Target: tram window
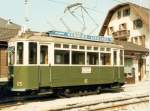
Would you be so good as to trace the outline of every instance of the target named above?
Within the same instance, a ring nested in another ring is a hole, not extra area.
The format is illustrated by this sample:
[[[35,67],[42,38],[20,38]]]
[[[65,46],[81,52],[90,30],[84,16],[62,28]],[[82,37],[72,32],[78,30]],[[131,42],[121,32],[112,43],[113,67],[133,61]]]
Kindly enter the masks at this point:
[[[40,64],[48,64],[48,46],[43,46],[45,45],[41,46],[40,47]]]
[[[29,64],[37,64],[37,43],[31,42],[29,44]]]
[[[100,51],[105,51],[105,48],[100,48]]]
[[[23,64],[23,43],[22,42],[18,42],[17,45],[17,64]]]
[[[69,45],[65,44],[63,44],[63,48],[69,48]]]
[[[120,65],[123,65],[123,50],[120,50]]]
[[[61,44],[55,44],[54,47],[57,48],[61,48]]]
[[[83,52],[73,51],[72,54],[72,64],[85,64],[85,52]]]
[[[113,57],[114,65],[117,65],[117,51],[114,51],[113,53]]]
[[[98,63],[98,53],[96,53],[88,52],[87,55],[87,64],[92,65],[97,65]]]
[[[87,46],[87,50],[91,50],[92,48],[93,47]]]
[[[110,48],[106,48],[106,51],[110,51],[111,49]]]
[[[77,49],[77,45],[72,45],[72,49]]]
[[[9,47],[8,49],[9,61],[10,66],[11,65],[15,63],[15,47],[13,46],[11,47]]]
[[[94,47],[94,50],[98,50],[98,47]]]
[[[13,65],[15,61],[14,62],[15,58],[15,54],[9,53],[9,64],[12,65]]]
[[[101,61],[101,65],[111,65],[111,53],[101,53],[100,55]]]
[[[79,46],[79,49],[84,49],[84,46]]]
[[[69,64],[69,51],[61,50],[55,50],[55,64]]]

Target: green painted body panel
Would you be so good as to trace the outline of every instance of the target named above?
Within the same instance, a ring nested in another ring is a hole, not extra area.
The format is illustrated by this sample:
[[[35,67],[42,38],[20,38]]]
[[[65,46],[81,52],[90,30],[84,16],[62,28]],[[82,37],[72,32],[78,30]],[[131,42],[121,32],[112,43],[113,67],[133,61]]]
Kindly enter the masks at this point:
[[[14,69],[14,76],[13,85],[13,89],[38,89],[39,87],[39,80],[38,71],[38,67],[32,66],[15,66]],[[21,82],[23,83],[20,83]]]
[[[95,66],[91,66],[91,73],[81,73],[82,67],[80,66],[38,66],[14,66],[14,75],[13,88],[16,89],[37,89],[40,87],[56,87],[71,86],[86,85],[103,84],[107,84],[117,82],[124,83],[124,78],[123,67],[105,67]],[[18,86],[17,83],[18,82],[22,82],[22,86]],[[85,67],[84,65],[83,67]]]
[[[51,69],[52,75],[51,77],[52,81],[52,87],[70,86],[82,85],[86,85],[101,84],[106,84],[115,82],[119,82],[118,81],[122,83],[124,82],[123,69],[123,67],[120,68],[116,67],[115,68],[111,67],[94,67],[93,65],[91,73],[87,74],[82,74],[81,71],[81,67],[74,66],[66,67],[58,66],[56,67],[52,67],[52,71]]]

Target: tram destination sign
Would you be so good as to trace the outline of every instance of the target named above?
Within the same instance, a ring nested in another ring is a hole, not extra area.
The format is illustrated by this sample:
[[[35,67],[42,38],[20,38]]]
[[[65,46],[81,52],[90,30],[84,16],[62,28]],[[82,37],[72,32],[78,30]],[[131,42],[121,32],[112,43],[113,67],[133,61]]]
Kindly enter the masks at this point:
[[[101,36],[87,35],[84,34],[79,32],[70,32],[56,31],[49,31],[48,34],[50,36],[60,37],[65,38],[75,39],[86,40],[91,41],[106,42],[113,42],[112,36]]]

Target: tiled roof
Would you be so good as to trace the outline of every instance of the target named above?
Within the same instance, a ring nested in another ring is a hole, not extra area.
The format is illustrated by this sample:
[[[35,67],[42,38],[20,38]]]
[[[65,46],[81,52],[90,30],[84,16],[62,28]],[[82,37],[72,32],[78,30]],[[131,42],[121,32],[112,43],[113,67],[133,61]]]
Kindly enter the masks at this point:
[[[122,45],[123,46],[125,51],[129,51],[138,52],[148,53],[149,51],[150,50],[142,46],[136,44],[130,43],[132,42],[120,41],[116,41],[115,39],[114,43],[118,45]]]
[[[0,41],[7,41],[11,38],[17,35],[18,32],[21,28],[21,26],[14,23],[9,20],[6,20],[2,18],[0,18]]]
[[[0,28],[4,28],[15,29],[21,29],[21,26],[14,23],[9,20],[6,20],[0,17]]]
[[[18,29],[12,29],[4,28],[0,28],[0,41],[7,41],[11,38],[17,35],[18,31]]]

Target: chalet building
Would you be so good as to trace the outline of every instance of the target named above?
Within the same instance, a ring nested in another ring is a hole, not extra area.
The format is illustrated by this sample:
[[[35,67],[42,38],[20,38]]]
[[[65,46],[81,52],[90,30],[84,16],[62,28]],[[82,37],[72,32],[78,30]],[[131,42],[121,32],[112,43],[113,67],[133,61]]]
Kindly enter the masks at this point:
[[[9,20],[6,20],[2,18],[0,18],[0,84],[2,84],[7,81],[8,78],[7,77],[8,72],[7,68],[8,70],[7,61],[7,55],[8,57],[7,52],[7,46],[8,46],[7,44],[8,40],[16,35],[17,35],[18,31],[22,28],[18,25],[13,23]]]
[[[127,82],[136,82],[144,80],[147,78],[148,78],[149,70],[149,55],[148,57],[149,49],[149,41],[150,37],[149,28],[149,17],[150,9],[145,8],[132,3],[122,3],[124,4],[120,4],[112,8],[108,13],[106,17],[102,27],[100,31],[99,35],[112,35],[114,40],[116,44],[120,44],[124,46],[125,50],[125,66],[124,71],[127,77]]]

